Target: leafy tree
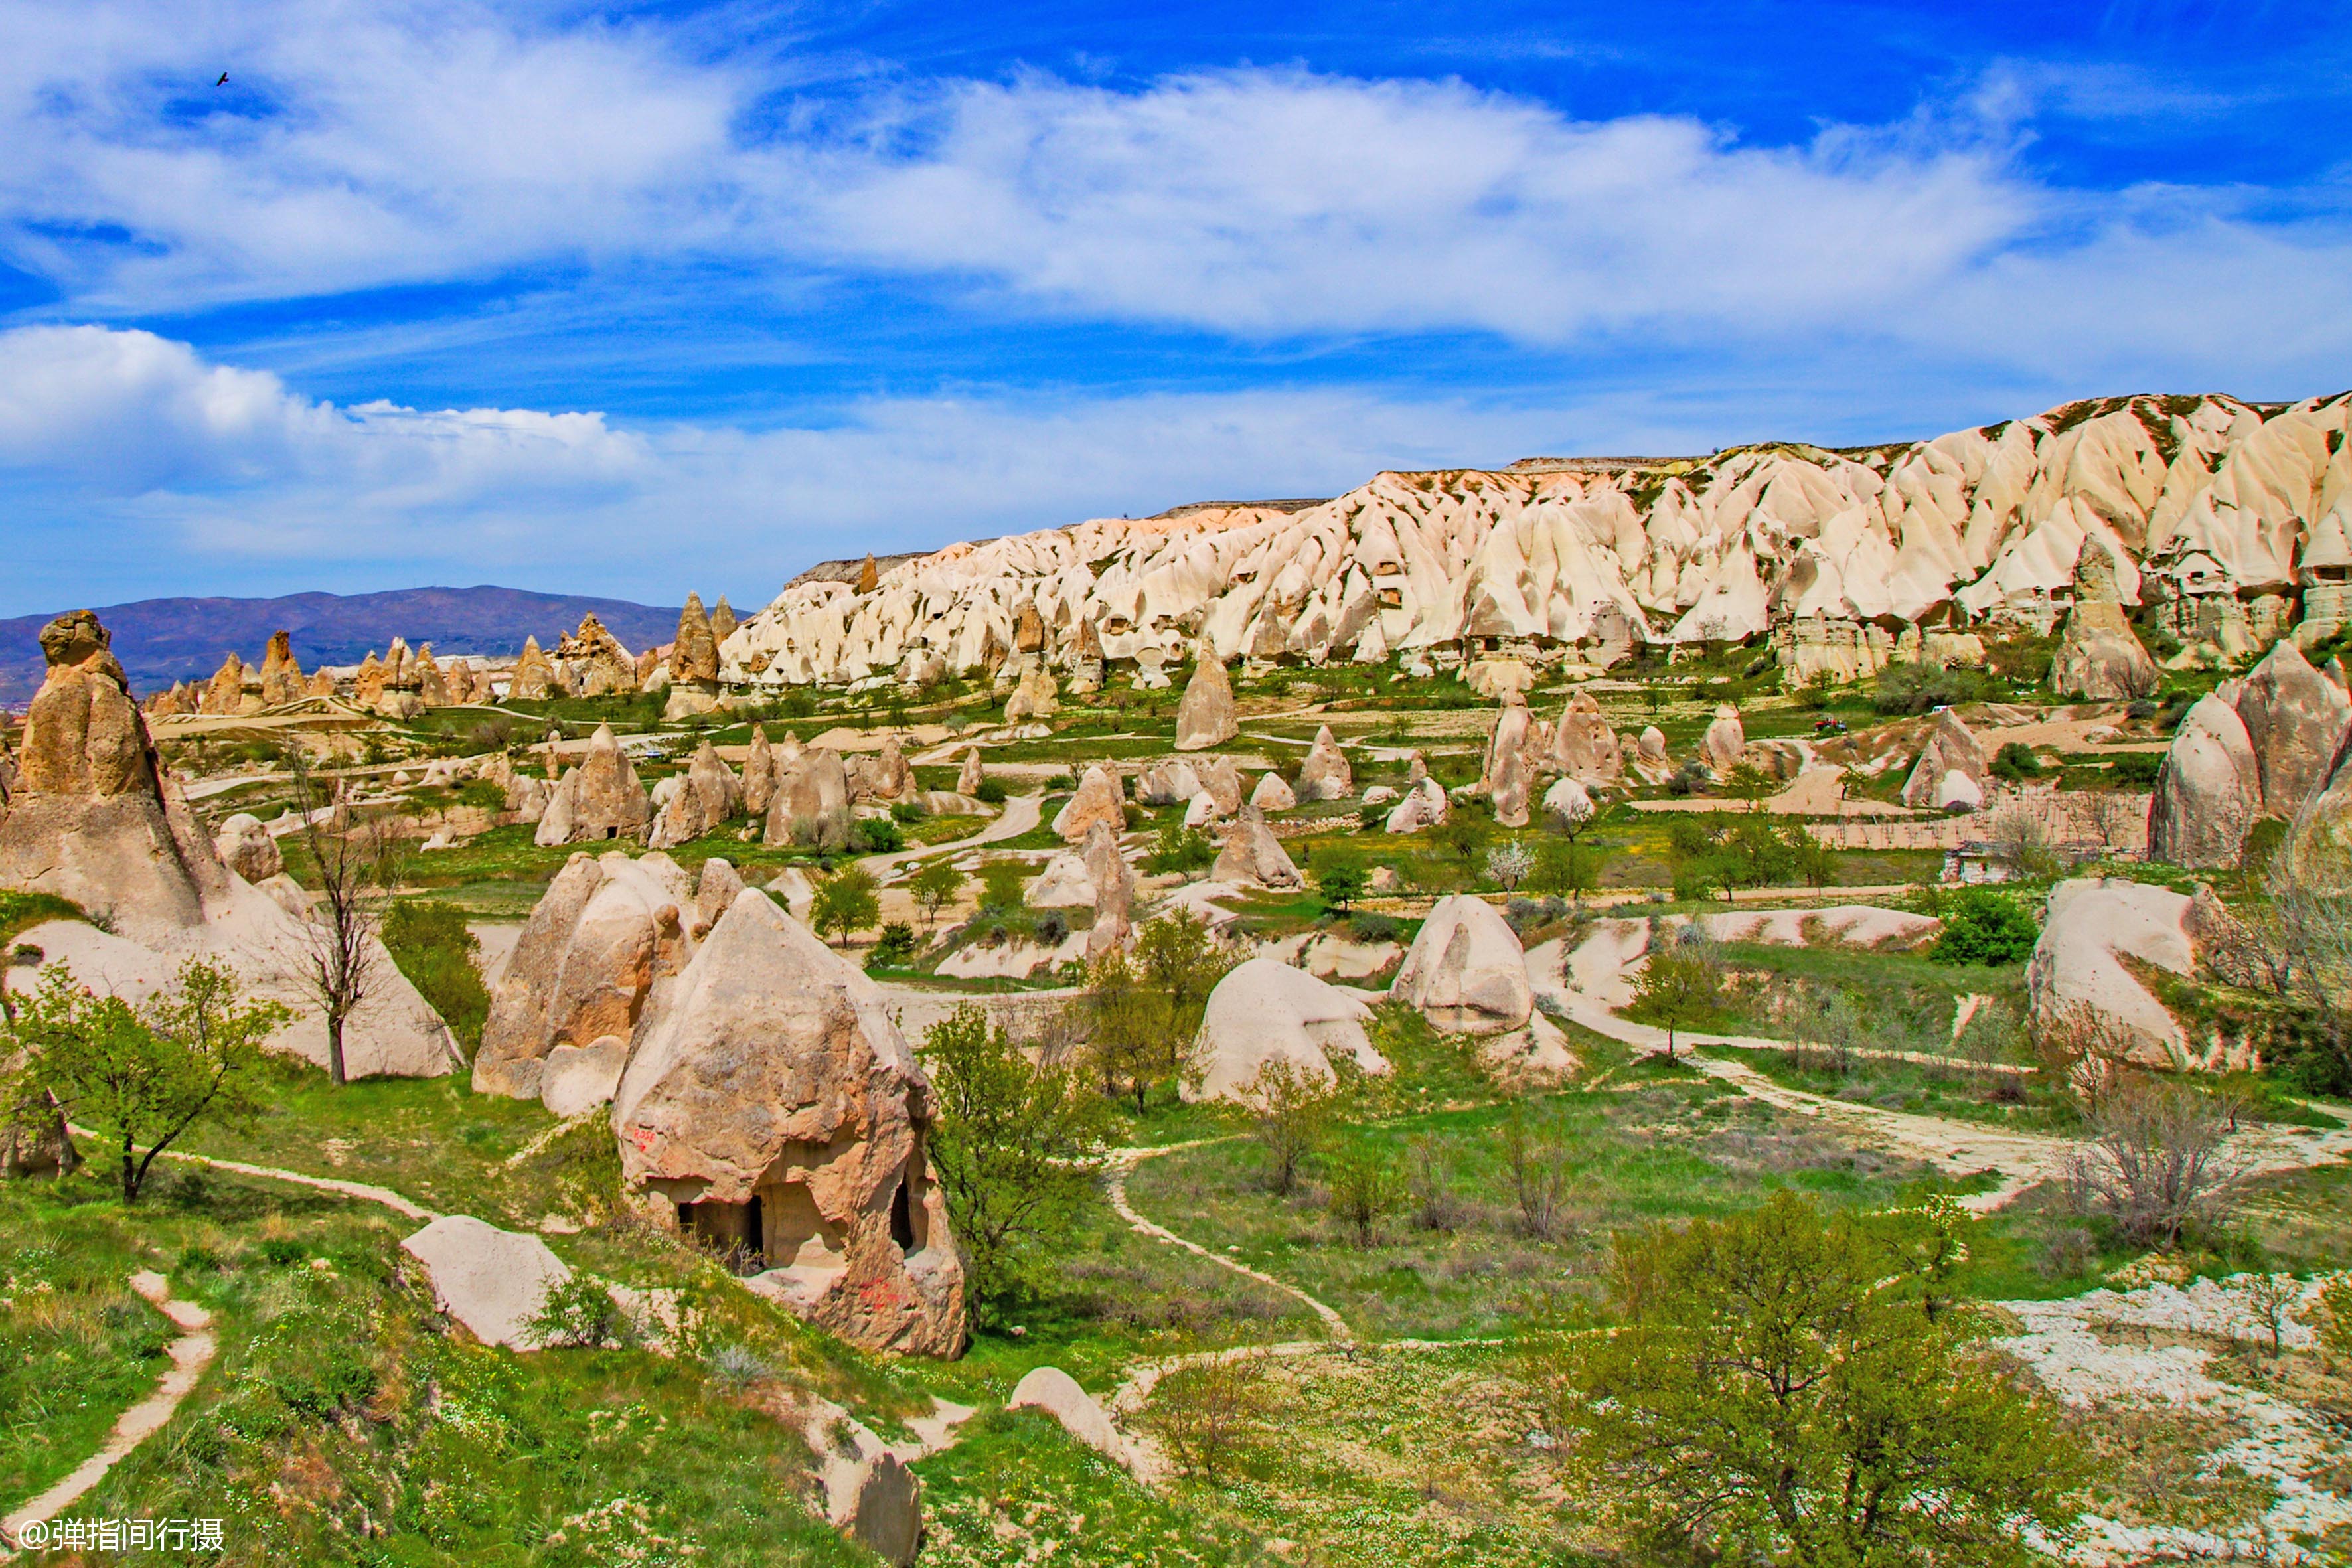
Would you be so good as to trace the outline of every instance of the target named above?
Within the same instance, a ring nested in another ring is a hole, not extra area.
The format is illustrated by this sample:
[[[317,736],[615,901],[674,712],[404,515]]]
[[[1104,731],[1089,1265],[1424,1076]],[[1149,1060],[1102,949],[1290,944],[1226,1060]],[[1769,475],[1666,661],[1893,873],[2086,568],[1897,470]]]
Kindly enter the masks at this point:
[[[1460,858],[1465,866],[1473,864],[1488,837],[1487,825],[1465,805],[1455,805],[1450,809],[1446,821],[1429,830],[1431,838],[1443,849]]]
[[[233,971],[192,959],[180,968],[170,985],[138,1012],[117,997],[100,997],[76,984],[62,963],[46,970],[39,990],[17,1005],[8,1033],[23,1056],[18,1097],[53,1096],[68,1118],[95,1125],[120,1151],[123,1200],[135,1202],[154,1159],[192,1127],[208,1119],[239,1122],[260,1109],[261,1043],[293,1016],[274,1002],[244,999]]]
[[[906,964],[914,957],[917,946],[916,939],[911,926],[899,921],[884,925],[867,962],[869,967]]]
[[[2031,956],[2040,934],[2032,915],[2013,900],[1980,888],[1961,890],[1944,901],[1944,929],[1931,951],[1931,957],[1947,963],[1996,965],[2021,963]]]
[[[1286,1196],[1294,1191],[1301,1166],[1320,1144],[1332,1121],[1336,1084],[1308,1072],[1288,1058],[1276,1058],[1266,1060],[1244,1089],[1244,1100],[1255,1110],[1254,1132],[1266,1157],[1268,1185],[1275,1194]]]
[[[858,931],[875,924],[879,917],[877,885],[873,874],[860,864],[845,865],[820,881],[814,889],[811,908],[811,925],[821,937],[831,934],[829,940],[845,940]]]
[[[1358,1139],[1323,1156],[1322,1165],[1328,1190],[1328,1209],[1350,1234],[1359,1248],[1370,1247],[1379,1220],[1399,1209],[1405,1196],[1391,1159],[1382,1147]]]
[[[1169,995],[1171,1026],[1187,1042],[1198,1031],[1209,995],[1218,983],[1239,961],[1238,955],[1217,942],[1204,920],[1179,910],[1145,923],[1136,945],[1136,957],[1145,982]]]
[[[1719,786],[1725,795],[1742,801],[1751,812],[1759,803],[1777,791],[1778,781],[1753,763],[1740,762],[1728,770]]]
[[[894,817],[859,817],[853,826],[851,837],[853,847],[861,853],[873,854],[890,853],[903,848],[905,841],[902,830]]]
[[[353,822],[341,798],[331,800],[311,770],[307,753],[298,743],[284,752],[302,842],[310,861],[312,918],[297,922],[301,944],[301,980],[326,1023],[330,1079],[339,1086],[346,1081],[343,1033],[347,1020],[382,984],[380,930],[397,882],[397,844],[382,824]]]
[[[1160,827],[1153,848],[1143,860],[1146,870],[1158,874],[1181,873],[1188,876],[1211,867],[1218,852],[1216,843],[1207,833],[1172,822]]]
[[[2014,783],[2040,777],[2045,770],[2038,756],[2030,746],[2019,742],[2010,742],[2001,746],[1989,765],[1989,771],[1997,777]]]
[[[983,889],[981,901],[986,907],[997,910],[1010,910],[1021,907],[1023,900],[1023,887],[1032,869],[1023,861],[1007,858],[995,858],[983,862],[980,868]]]
[[[1316,876],[1318,892],[1327,908],[1345,912],[1364,894],[1367,883],[1367,874],[1361,862],[1349,856],[1328,852],[1316,861]]]
[[[924,863],[909,880],[909,891],[924,913],[927,929],[935,925],[940,910],[954,900],[967,880],[966,874],[953,864],[951,857],[940,856]]]
[[[394,902],[385,914],[381,939],[396,966],[454,1032],[469,1057],[478,1047],[490,1000],[476,961],[479,946],[458,907],[436,901],[404,900]]]
[[[1782,1191],[1758,1211],[1675,1230],[1663,1226],[1618,1238],[1603,1331],[1563,1334],[1528,1364],[1549,1406],[1570,1480],[1603,1522],[1661,1558],[1779,1563],[1793,1568],[2016,1568],[2046,1561],[2031,1537],[2063,1537],[2073,1523],[2067,1495],[2085,1479],[2081,1445],[2064,1439],[2055,1412],[1979,1349],[1983,1316],[1952,1307],[1947,1279],[1960,1256],[1958,1218],[1947,1205],[1907,1215],[1825,1217],[1808,1202]]]
[[[1710,1021],[1720,1004],[1722,975],[1707,942],[1682,940],[1692,933],[1692,928],[1684,928],[1670,943],[1654,944],[1636,982],[1636,1001],[1626,1012],[1627,1017],[1667,1028],[1666,1056],[1673,1059],[1675,1031]]]
[[[1486,858],[1486,869],[1489,878],[1507,891],[1514,891],[1534,868],[1536,856],[1521,841],[1512,840],[1489,849]]]
[[[931,1160],[946,1195],[965,1270],[965,1289],[976,1319],[987,1323],[1026,1288],[1047,1252],[1069,1234],[1069,1219],[1090,1195],[1106,1146],[1109,1122],[1106,1105],[1065,1065],[1032,1061],[982,1008],[966,1004],[926,1032],[924,1057],[940,1109],[930,1141]]]

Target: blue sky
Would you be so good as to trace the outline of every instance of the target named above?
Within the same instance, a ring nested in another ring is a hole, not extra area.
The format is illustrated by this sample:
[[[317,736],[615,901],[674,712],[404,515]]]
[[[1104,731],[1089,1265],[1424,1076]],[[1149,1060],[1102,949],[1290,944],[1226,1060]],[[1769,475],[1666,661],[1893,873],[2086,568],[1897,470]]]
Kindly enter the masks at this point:
[[[1924,436],[2096,393],[2215,390],[2284,399],[2352,386],[2352,13],[2348,4],[1447,5],[583,6],[0,1],[0,508],[10,545],[0,615],[171,593],[252,594],[484,581],[673,601],[689,587],[756,604],[807,562],[1233,496],[1335,493],[1385,466],[1498,463],[1538,452],[1691,451],[1769,436],[1844,442]]]

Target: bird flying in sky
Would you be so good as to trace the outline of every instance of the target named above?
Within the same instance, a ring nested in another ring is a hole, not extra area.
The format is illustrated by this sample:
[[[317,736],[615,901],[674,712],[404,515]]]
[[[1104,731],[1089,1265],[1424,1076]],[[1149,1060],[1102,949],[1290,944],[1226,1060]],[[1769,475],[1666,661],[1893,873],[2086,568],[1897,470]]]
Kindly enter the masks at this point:
[[[228,73],[224,71],[215,84],[216,88],[223,85],[226,85],[228,80]]]

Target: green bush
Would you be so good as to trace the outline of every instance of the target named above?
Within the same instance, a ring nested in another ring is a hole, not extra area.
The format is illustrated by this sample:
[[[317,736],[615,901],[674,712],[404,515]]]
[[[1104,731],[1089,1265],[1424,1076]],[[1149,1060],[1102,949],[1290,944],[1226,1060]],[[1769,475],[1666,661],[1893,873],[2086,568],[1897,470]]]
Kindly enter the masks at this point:
[[[1154,873],[1181,872],[1188,874],[1207,868],[1216,859],[1217,847],[1206,833],[1171,823],[1160,827],[1153,851],[1144,859],[1145,870]]]
[[[1880,672],[1874,686],[1873,705],[1879,713],[1889,715],[1916,715],[1980,699],[1987,686],[1983,676],[1969,669],[1938,668],[1923,662],[1892,664]]]
[[[883,926],[875,946],[867,960],[867,967],[902,966],[911,961],[917,950],[916,939],[910,924],[893,921]]]
[[[851,836],[853,848],[861,853],[875,854],[894,852],[904,847],[905,838],[898,822],[889,817],[867,817],[859,819],[854,824]]]
[[[987,804],[1002,804],[1006,798],[1006,788],[1000,780],[983,777],[973,792],[973,798]]]
[[[1990,765],[1990,770],[1995,776],[2013,783],[2040,777],[2046,769],[2032,748],[2021,742],[2011,742],[2000,747]]]
[[[394,903],[383,922],[382,939],[398,968],[456,1035],[469,1058],[478,1047],[490,1000],[475,961],[479,945],[467,925],[463,912],[454,905],[427,900],[403,900]]]
[[[910,825],[923,819],[929,814],[921,803],[915,801],[900,801],[893,804],[890,808],[891,818],[898,825]]]
[[[2151,789],[2155,786],[2163,763],[2163,754],[2156,752],[2126,752],[2115,755],[2106,763],[2112,781],[2119,787],[2133,790]]]
[[[1997,965],[2021,963],[2030,956],[2039,935],[2033,918],[2013,900],[1979,888],[1958,892],[1945,900],[1944,931],[1930,952],[1933,959],[1947,963]]]

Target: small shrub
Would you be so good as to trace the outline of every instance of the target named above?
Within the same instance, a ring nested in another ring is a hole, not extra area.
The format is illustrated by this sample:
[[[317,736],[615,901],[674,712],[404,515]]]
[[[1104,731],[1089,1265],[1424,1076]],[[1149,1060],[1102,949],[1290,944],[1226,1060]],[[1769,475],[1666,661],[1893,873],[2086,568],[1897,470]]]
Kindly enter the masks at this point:
[[[2032,916],[2014,900],[1983,889],[1963,890],[1945,901],[1944,930],[1931,951],[1932,958],[1946,963],[1996,965],[2021,963],[2031,956],[2039,934]]]
[[[715,1346],[704,1358],[705,1370],[713,1381],[731,1390],[743,1391],[774,1377],[774,1368],[753,1350],[737,1342],[727,1342]]]
[[[901,801],[891,804],[890,812],[892,819],[901,825],[909,825],[920,821],[929,815],[928,810],[921,803],[915,801]]]
[[[1035,923],[1034,931],[1037,942],[1048,947],[1059,946],[1068,936],[1070,929],[1067,918],[1059,910],[1049,910],[1039,916]]]
[[[973,793],[973,798],[986,804],[1000,805],[1006,799],[1006,788],[1000,780],[983,777]]]
[[[585,1273],[574,1272],[561,1280],[551,1280],[543,1292],[538,1310],[530,1321],[530,1331],[543,1347],[590,1349],[612,1346],[629,1349],[645,1342],[645,1329],[635,1314],[621,1306],[603,1284]]]
[[[2156,784],[2163,763],[2163,754],[2157,752],[2125,752],[2112,756],[2107,764],[2110,777],[2118,787],[2132,790],[2152,789]],[[2153,714],[2154,704],[2135,704],[2135,708],[2146,705]]]
[[[911,926],[906,922],[894,921],[884,925],[867,962],[868,968],[904,965],[911,961],[917,950],[916,939]]]
[[[904,836],[898,823],[890,817],[867,817],[859,819],[854,824],[851,835],[852,847],[860,853],[870,854],[888,853],[901,849],[905,843]]]
[[[2020,742],[2011,742],[2000,747],[1990,765],[1990,771],[1997,777],[2013,783],[2037,778],[2045,772],[2043,765],[2032,748]]]

